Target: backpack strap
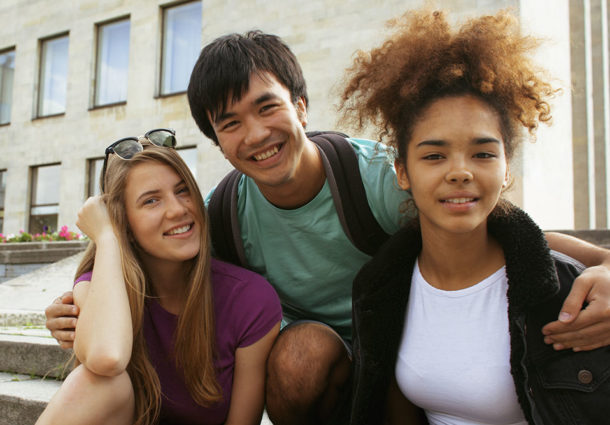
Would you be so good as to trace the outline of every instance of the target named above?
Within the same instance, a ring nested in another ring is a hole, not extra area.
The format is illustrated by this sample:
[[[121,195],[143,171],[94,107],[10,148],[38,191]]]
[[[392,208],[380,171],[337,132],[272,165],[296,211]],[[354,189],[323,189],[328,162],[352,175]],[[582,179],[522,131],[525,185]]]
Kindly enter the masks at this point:
[[[327,178],[337,213],[344,231],[354,246],[364,253],[373,256],[379,248],[390,236],[380,227],[369,206],[356,154],[350,142],[345,139],[349,136],[342,133],[327,131],[329,132],[308,132],[307,137],[319,146]]]
[[[226,175],[217,186],[211,196],[208,206],[208,213],[210,221],[209,225],[212,243],[216,257],[220,259],[243,267],[247,266],[237,214],[237,198],[239,182],[242,175],[240,171],[234,169]]]
[[[307,137],[315,143],[319,149],[334,203],[343,230],[354,246],[371,257],[390,236],[381,227],[375,218],[368,203],[361,175],[357,155],[344,133],[325,131],[307,132]],[[223,260],[243,267],[247,267],[237,214],[238,187],[242,173],[234,169],[223,178],[212,194],[208,206],[212,242],[216,256]]]

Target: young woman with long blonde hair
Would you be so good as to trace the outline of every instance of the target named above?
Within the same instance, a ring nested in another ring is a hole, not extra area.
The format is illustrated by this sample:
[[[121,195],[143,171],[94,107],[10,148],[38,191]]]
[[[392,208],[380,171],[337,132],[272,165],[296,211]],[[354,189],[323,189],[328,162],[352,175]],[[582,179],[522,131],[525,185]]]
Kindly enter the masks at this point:
[[[257,274],[211,258],[207,216],[198,187],[187,166],[174,149],[175,137],[172,130],[159,129],[148,132],[144,137],[122,139],[107,147],[102,180],[103,195],[88,199],[79,213],[78,225],[92,240],[78,269],[74,293],[75,304],[81,309],[73,349],[80,365],[70,374],[37,423],[88,424],[259,424],[263,410],[266,359],[279,329],[281,309],[277,296],[269,284]]]

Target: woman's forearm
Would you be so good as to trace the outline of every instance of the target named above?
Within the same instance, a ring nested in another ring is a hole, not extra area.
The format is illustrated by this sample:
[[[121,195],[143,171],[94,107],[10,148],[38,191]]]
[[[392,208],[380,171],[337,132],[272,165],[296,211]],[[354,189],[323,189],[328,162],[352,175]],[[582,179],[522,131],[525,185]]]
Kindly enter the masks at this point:
[[[82,310],[77,323],[74,350],[77,357],[88,369],[99,375],[112,376],[118,375],[126,369],[130,359],[132,348],[133,333],[130,308],[122,272],[119,244],[113,231],[102,233],[96,240],[96,254],[92,277],[86,292],[86,298],[79,300],[77,290],[74,297]]]

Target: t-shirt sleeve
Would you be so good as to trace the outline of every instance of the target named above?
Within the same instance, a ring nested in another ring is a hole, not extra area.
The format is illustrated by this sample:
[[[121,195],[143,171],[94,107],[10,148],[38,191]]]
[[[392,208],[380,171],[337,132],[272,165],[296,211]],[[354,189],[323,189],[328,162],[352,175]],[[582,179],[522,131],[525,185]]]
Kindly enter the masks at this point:
[[[373,214],[384,231],[389,234],[393,234],[404,225],[409,218],[405,213],[406,202],[410,197],[409,193],[399,187],[394,167],[391,161],[391,156],[385,146],[369,140],[351,138],[350,140],[357,153],[362,178],[369,205]]]
[[[252,345],[268,333],[282,318],[282,312],[280,302],[277,294],[270,284],[261,276],[254,273],[250,272],[248,281],[243,284],[239,293],[233,300],[233,308],[235,323],[235,329],[238,347],[246,347]]]
[[[204,198],[204,206],[207,208],[209,205],[210,200],[216,188],[217,187],[213,187],[206,195]]]
[[[92,275],[92,271],[88,272],[86,272],[79,276],[75,281],[73,285],[74,288],[79,282],[84,281],[91,281]]]

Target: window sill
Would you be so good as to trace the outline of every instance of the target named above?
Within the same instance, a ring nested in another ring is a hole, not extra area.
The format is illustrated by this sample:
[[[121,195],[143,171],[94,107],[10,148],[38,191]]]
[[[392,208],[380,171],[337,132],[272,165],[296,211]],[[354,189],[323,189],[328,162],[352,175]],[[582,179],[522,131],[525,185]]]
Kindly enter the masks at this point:
[[[96,105],[92,107],[89,108],[88,111],[94,111],[96,110],[109,108],[118,106],[122,106],[127,104],[127,101],[120,101],[122,102],[117,102],[108,104],[100,105]]]
[[[50,118],[54,118],[58,117],[65,116],[65,112],[61,112],[61,113],[45,115],[43,115],[32,118],[32,121],[35,121]]]
[[[161,94],[154,96],[155,99],[160,99],[174,97],[186,94],[188,92],[185,90],[183,91],[175,92],[171,93]]]

